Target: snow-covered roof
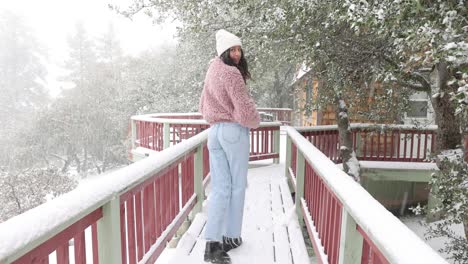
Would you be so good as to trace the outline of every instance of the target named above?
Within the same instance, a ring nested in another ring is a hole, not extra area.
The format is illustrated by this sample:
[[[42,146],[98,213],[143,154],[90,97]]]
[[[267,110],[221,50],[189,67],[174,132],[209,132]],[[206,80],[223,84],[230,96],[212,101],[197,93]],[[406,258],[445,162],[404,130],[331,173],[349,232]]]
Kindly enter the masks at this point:
[[[308,73],[311,72],[311,68],[309,67],[304,63],[303,63],[297,72],[291,84],[292,86],[295,83],[303,77]]]

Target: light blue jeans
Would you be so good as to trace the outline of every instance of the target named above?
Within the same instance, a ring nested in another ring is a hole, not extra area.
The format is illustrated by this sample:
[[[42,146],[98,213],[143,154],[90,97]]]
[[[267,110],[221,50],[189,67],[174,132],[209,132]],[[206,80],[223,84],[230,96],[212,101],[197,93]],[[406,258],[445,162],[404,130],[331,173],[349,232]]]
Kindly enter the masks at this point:
[[[247,177],[249,156],[249,129],[236,123],[218,123],[211,126],[208,138],[208,143],[211,179],[211,190],[208,199],[208,217],[205,232],[205,239],[209,241],[222,241],[222,235],[233,238],[240,237],[241,233]]]

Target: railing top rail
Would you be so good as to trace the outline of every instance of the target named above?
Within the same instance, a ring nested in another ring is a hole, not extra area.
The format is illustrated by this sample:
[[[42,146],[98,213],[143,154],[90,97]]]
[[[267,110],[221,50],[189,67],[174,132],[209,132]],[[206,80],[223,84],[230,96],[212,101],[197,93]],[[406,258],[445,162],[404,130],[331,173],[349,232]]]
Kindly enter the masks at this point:
[[[199,134],[163,151],[111,173],[82,183],[75,189],[53,200],[27,211],[0,224],[0,263],[8,263],[16,259],[55,235],[93,211],[160,172],[185,155],[206,142],[208,135],[208,129]]]
[[[159,118],[156,116],[166,116],[170,115],[177,116],[185,116],[190,115],[195,116],[202,115],[198,113],[176,113],[172,114],[168,113],[169,114],[152,114],[140,115],[132,116],[131,118],[132,120],[141,121],[161,123],[179,124],[202,125],[208,125],[210,124],[203,119],[179,119],[163,118]],[[279,126],[283,125],[278,121],[274,121],[276,122],[261,122],[259,127]]]
[[[265,107],[261,107],[256,109],[260,111],[264,110],[273,111],[279,110],[277,111],[292,111],[292,109],[290,108],[271,108]]]
[[[409,125],[387,124],[382,124],[362,123],[351,123],[351,129],[361,129],[384,130],[424,130],[437,131],[437,125],[421,126]],[[335,125],[321,125],[323,126],[303,127],[295,127],[296,130],[301,132],[314,131],[320,131],[337,130],[339,126]]]
[[[156,114],[151,114],[137,115],[131,116],[131,120],[162,123],[181,124],[190,124],[205,125],[209,125],[205,120],[201,119],[192,119],[186,118],[188,119],[180,118],[168,118],[168,116],[178,117],[193,116],[198,116],[202,117],[200,113],[154,113]]]
[[[391,263],[448,263],[398,219],[388,211],[361,186],[341,170],[328,158],[301,135],[293,127],[286,127],[287,133],[312,167],[320,176],[341,202],[346,211],[353,217],[356,222],[389,261]]]
[[[282,126],[282,123],[277,121],[273,121],[275,122],[260,122],[259,128],[260,127],[267,127],[278,126]]]

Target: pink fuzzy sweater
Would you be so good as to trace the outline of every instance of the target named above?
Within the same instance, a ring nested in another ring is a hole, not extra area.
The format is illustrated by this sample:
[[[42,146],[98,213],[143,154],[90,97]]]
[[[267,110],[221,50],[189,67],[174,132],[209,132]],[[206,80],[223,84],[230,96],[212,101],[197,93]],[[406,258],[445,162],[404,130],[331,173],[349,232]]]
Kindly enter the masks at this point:
[[[204,83],[204,87],[202,93],[199,106],[199,110],[202,114],[204,119],[211,124],[222,122],[236,122],[243,126],[250,128],[256,128],[259,126],[260,118],[254,102],[248,92],[241,74],[239,70],[235,67],[227,65],[217,56],[211,63],[207,72]]]

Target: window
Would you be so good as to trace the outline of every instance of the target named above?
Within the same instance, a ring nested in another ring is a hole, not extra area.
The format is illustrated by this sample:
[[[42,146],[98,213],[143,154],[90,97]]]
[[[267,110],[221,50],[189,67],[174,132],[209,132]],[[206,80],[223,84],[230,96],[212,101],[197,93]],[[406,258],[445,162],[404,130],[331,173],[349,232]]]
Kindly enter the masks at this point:
[[[427,118],[428,106],[428,101],[426,100],[410,100],[409,103],[409,105],[407,113],[407,118]]]

